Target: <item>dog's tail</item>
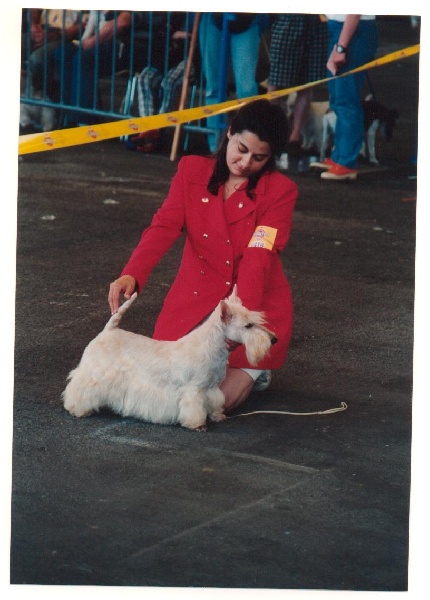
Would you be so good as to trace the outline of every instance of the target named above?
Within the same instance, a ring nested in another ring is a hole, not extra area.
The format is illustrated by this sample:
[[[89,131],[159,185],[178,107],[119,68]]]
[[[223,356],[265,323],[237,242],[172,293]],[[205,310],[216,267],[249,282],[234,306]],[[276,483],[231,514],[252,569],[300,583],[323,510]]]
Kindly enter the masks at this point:
[[[104,330],[109,330],[117,328],[122,317],[127,310],[137,297],[137,291],[130,297],[130,299],[126,301],[119,307],[118,312],[113,315],[112,316],[107,323]]]

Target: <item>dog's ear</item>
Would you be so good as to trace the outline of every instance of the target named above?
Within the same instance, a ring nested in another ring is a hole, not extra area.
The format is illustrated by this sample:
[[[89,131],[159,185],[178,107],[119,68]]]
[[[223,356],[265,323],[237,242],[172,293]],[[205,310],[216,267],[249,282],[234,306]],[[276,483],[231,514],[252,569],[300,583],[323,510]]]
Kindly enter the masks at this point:
[[[229,307],[227,302],[223,299],[220,304],[221,312],[221,321],[226,325],[230,323],[232,319],[232,313]]]

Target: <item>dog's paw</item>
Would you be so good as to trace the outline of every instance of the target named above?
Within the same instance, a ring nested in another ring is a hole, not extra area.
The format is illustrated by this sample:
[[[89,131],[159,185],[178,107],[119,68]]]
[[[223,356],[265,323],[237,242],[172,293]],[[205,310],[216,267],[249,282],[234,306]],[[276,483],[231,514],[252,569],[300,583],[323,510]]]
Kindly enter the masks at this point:
[[[65,409],[73,416],[79,418],[87,417],[91,415],[95,411],[91,410],[86,410],[85,412],[82,408],[72,405],[74,406],[65,406]]]
[[[221,412],[214,413],[209,415],[209,419],[214,422],[221,422],[225,420],[226,420],[226,416],[223,411],[219,411]]]
[[[207,425],[205,424],[196,428],[194,428],[194,431],[201,432],[207,432]]]
[[[207,431],[207,423],[205,420],[203,423],[189,422],[182,422],[181,425],[182,427],[195,431]]]

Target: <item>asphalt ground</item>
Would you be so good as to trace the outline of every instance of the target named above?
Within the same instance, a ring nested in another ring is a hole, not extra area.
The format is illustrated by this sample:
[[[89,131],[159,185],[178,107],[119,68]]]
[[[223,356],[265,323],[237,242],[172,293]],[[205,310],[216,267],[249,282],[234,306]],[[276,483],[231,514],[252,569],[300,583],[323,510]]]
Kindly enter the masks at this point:
[[[64,411],[60,398],[69,370],[76,365],[87,343],[100,332],[108,318],[107,291],[164,198],[177,165],[169,160],[168,138],[163,152],[149,155],[130,151],[118,140],[24,156],[18,163],[17,229],[10,583],[23,591],[67,586],[114,587],[197,591],[319,590],[371,592],[408,590],[416,222],[416,171],[411,161],[417,149],[418,56],[376,70],[371,77],[379,101],[401,112],[392,143],[378,139],[377,152],[382,167],[363,166],[356,182],[323,182],[315,171],[290,175],[298,184],[300,193],[290,242],[282,258],[292,289],[295,308],[295,326],[287,363],[275,375],[268,391],[252,395],[240,412],[263,411],[314,413],[348,405],[345,411],[315,415],[263,413],[231,418],[200,433],[123,418],[107,412],[77,420]],[[123,327],[149,336],[180,261],[181,242],[160,262],[144,291],[122,322]],[[381,54],[410,43],[414,34],[396,21],[388,27],[380,44]],[[200,151],[201,140],[194,139],[189,152]]]

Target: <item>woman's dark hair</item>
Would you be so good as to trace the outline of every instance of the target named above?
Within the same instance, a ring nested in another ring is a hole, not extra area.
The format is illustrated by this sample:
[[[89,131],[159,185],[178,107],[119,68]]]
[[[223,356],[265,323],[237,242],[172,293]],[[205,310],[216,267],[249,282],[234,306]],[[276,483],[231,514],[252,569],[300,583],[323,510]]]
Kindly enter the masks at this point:
[[[284,110],[277,104],[273,103],[266,99],[260,99],[246,104],[238,110],[232,119],[229,128],[232,135],[246,130],[256,135],[260,140],[269,144],[272,153],[269,159],[262,169],[248,180],[246,190],[248,197],[253,198],[253,192],[259,179],[264,172],[276,170],[276,159],[285,149],[287,142],[288,121]],[[226,133],[216,154],[216,160],[213,172],[208,184],[208,191],[216,196],[220,187],[228,180],[229,172],[226,160],[226,153],[229,140]]]

